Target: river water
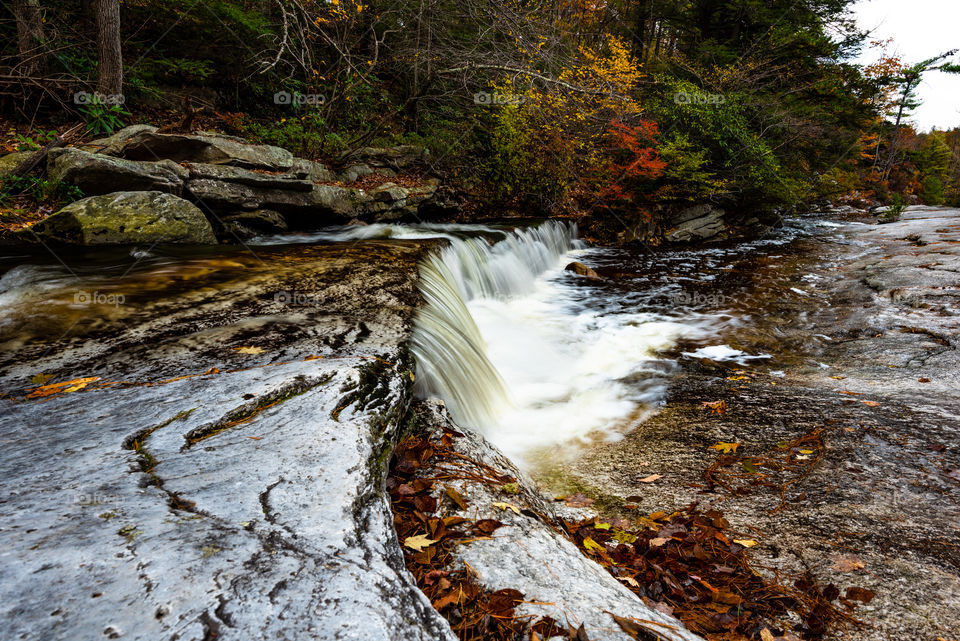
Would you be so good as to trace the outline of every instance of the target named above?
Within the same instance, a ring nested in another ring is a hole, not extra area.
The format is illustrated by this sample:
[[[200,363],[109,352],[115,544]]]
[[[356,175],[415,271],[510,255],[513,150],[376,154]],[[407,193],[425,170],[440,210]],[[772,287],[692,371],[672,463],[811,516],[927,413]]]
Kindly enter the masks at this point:
[[[679,359],[689,358],[777,368],[776,349],[790,337],[778,332],[777,300],[785,296],[816,298],[816,273],[799,282],[782,282],[773,266],[783,263],[825,223],[810,220],[790,223],[769,238],[749,243],[654,251],[647,248],[590,248],[578,239],[574,225],[555,221],[523,225],[370,225],[260,238],[252,243],[253,253],[236,248],[210,248],[202,252],[129,255],[128,250],[99,253],[82,271],[53,262],[8,260],[0,277],[0,342],[6,346],[71,331],[77,322],[90,323],[77,296],[100,296],[102,332],[131,314],[151,314],[149,298],[178,296],[178,283],[203,279],[211,286],[255,277],[262,258],[271,264],[274,254],[306,260],[311,245],[389,238],[400,239],[446,238],[447,247],[421,265],[421,290],[428,304],[417,315],[412,347],[417,361],[417,391],[422,395],[442,398],[458,423],[478,429],[519,464],[531,468],[557,460],[596,440],[617,440],[651,415],[662,404]],[[563,267],[578,260],[598,270],[605,277],[600,280],[577,276]],[[110,304],[108,297],[138,291],[139,305]]]
[[[776,301],[784,296],[815,298],[816,273],[799,283],[784,282],[771,267],[798,255],[797,247],[832,222],[793,221],[770,237],[755,242],[666,251],[644,248],[590,248],[577,238],[575,225],[553,221],[524,227],[465,225],[374,225],[333,230],[304,236],[303,241],[345,242],[376,238],[446,237],[449,247],[421,266],[422,291],[428,304],[418,315],[412,346],[417,361],[419,394],[442,398],[458,423],[478,429],[517,463],[530,469],[553,464],[597,440],[616,440],[633,429],[661,406],[679,359],[688,358],[774,369],[779,362],[771,351],[789,337],[777,333]],[[605,277],[599,280],[579,276],[563,268],[576,260],[598,269]]]

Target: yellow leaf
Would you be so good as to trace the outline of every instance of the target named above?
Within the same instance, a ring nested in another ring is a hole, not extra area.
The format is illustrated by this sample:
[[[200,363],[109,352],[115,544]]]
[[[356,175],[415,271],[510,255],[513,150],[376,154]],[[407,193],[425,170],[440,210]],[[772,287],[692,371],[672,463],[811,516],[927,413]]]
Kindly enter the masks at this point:
[[[743,539],[734,539],[734,543],[735,543],[747,548],[751,548],[759,544],[755,540]]]
[[[810,449],[801,449],[798,451],[802,454],[810,454],[814,453],[814,451]]]
[[[747,376],[730,376],[732,377],[727,377],[727,380],[736,381],[750,380],[751,379]]]
[[[605,548],[599,544],[590,537],[586,537],[583,542],[584,548],[588,550],[595,550],[605,552]]]
[[[243,354],[254,355],[262,353],[264,349],[260,347],[245,346],[243,347],[234,348],[236,351]]]
[[[719,442],[707,448],[717,450],[725,454],[735,453],[737,449],[742,443],[735,443]]]
[[[430,539],[425,535],[416,535],[418,536],[407,537],[404,541],[405,546],[417,552],[421,552],[424,549],[437,542],[438,541]]]
[[[55,376],[51,374],[47,374],[39,373],[34,375],[30,378],[30,382],[35,385],[44,385]]]
[[[517,506],[510,503],[500,502],[494,502],[493,506],[498,508],[502,510],[510,510],[514,511],[518,516],[520,514],[520,510]]]
[[[610,523],[594,523],[594,528],[600,530],[610,530],[611,526]]]

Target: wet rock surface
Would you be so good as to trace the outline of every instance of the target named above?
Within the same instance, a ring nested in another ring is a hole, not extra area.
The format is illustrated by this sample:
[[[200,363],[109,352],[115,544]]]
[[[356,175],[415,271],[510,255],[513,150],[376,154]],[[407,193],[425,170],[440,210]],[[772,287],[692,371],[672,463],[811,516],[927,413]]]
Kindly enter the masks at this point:
[[[517,610],[517,616],[550,617],[569,628],[577,629],[582,625],[588,638],[623,641],[632,638],[622,631],[609,613],[663,625],[662,638],[672,641],[694,641],[702,637],[688,631],[681,622],[645,604],[606,570],[587,557],[549,522],[557,519],[556,507],[541,494],[535,484],[478,432],[453,424],[441,402],[421,402],[415,410],[415,420],[423,436],[439,440],[444,428],[463,435],[452,440],[456,452],[467,459],[489,465],[499,473],[517,479],[516,487],[507,492],[501,487],[471,480],[455,479],[447,483],[470,504],[462,510],[438,489],[436,497],[442,507],[442,516],[495,520],[505,524],[489,536],[456,547],[458,562],[469,567],[479,583],[491,591],[514,589],[523,593],[524,600]],[[441,475],[450,468],[425,469],[426,476]]]
[[[685,284],[685,296],[751,321],[727,326],[712,342],[727,344],[748,354],[770,354],[772,359],[735,362],[682,357],[664,408],[617,443],[599,444],[560,470],[540,475],[559,492],[572,487],[592,493],[606,509],[627,515],[713,502],[739,531],[761,543],[754,549],[769,571],[802,572],[809,569],[823,583],[872,589],[877,597],[854,613],[865,625],[835,638],[876,640],[952,638],[960,627],[960,373],[957,345],[960,281],[960,210],[910,207],[899,222],[882,225],[830,224],[815,236],[728,264],[695,285]],[[821,429],[823,451],[797,449],[792,456],[817,458],[808,475],[782,476],[760,466],[754,474],[742,467],[743,459],[783,456],[783,445]],[[709,483],[704,473],[724,455],[711,447],[719,443],[740,443],[731,465],[720,470],[737,474],[734,493]],[[721,400],[727,404],[724,414],[702,404]],[[664,476],[651,484],[639,482],[653,473]]]
[[[430,243],[368,242],[329,246],[277,246],[244,253],[106,255],[60,254],[69,267],[21,264],[3,274],[4,315],[0,327],[0,404],[0,477],[4,495],[0,505],[0,606],[8,639],[442,639],[453,636],[405,571],[383,491],[383,467],[400,429],[413,378],[404,344],[416,302],[416,264]]]

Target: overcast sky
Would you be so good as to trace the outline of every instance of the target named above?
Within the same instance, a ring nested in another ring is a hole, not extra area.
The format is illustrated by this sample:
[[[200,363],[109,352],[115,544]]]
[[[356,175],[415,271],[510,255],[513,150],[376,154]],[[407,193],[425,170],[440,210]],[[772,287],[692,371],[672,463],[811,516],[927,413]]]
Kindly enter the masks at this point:
[[[854,7],[860,29],[874,31],[871,40],[893,38],[896,51],[905,63],[916,63],[947,51],[960,48],[960,0],[861,0]],[[960,74],[947,74],[940,72],[928,72],[921,83],[917,94],[924,103],[914,112],[913,120],[921,130],[928,130],[935,126],[941,130],[960,126]],[[865,63],[874,62],[878,56],[878,50],[866,50],[857,61]]]

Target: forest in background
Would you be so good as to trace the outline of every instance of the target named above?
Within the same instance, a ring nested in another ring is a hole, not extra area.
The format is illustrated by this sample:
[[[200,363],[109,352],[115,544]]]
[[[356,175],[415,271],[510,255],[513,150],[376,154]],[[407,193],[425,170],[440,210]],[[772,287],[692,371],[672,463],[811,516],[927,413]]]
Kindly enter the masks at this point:
[[[3,5],[0,97],[5,151],[36,149],[80,119],[93,136],[137,121],[216,130],[291,149],[297,155],[333,163],[357,147],[414,144],[430,149],[434,174],[461,190],[484,211],[648,218],[696,203],[710,203],[763,219],[823,198],[960,205],[960,130],[918,133],[907,123],[922,74],[959,71],[954,51],[928,61],[904,61],[886,53],[877,64],[862,68],[851,61],[864,47],[893,48],[858,31],[848,11],[853,0],[545,0],[541,1],[431,0],[396,2],[349,0],[17,0]],[[38,199],[76,197],[69,190],[40,181]]]

